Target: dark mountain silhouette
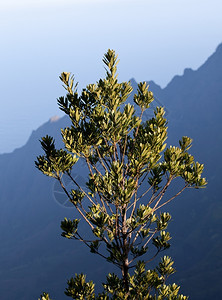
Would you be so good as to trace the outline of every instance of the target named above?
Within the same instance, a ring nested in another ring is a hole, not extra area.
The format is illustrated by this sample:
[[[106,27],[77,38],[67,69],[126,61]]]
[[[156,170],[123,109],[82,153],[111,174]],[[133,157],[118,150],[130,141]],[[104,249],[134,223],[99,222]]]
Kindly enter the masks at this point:
[[[192,152],[197,160],[204,163],[205,167],[205,175],[208,180],[208,184],[207,188],[200,191],[187,191],[186,195],[181,196],[181,202],[174,205],[173,214],[172,230],[175,234],[175,247],[172,247],[173,254],[179,271],[175,277],[181,277],[181,284],[192,299],[219,299],[222,292],[219,278],[221,278],[222,272],[222,257],[221,253],[222,241],[221,234],[222,222],[221,213],[222,209],[220,187],[222,183],[221,176],[222,163],[220,158],[221,156],[222,138],[222,124],[221,120],[222,110],[222,44],[217,47],[216,52],[197,70],[185,69],[183,76],[175,76],[166,88],[157,93],[157,96],[168,109],[169,129],[169,137],[168,142],[175,144],[178,139],[183,135],[189,136],[194,139]],[[183,236],[179,235],[183,231]]]
[[[48,291],[54,299],[62,300],[67,298],[63,292],[66,286],[66,280],[76,273],[87,273],[87,278],[101,283],[108,270],[112,271],[112,266],[91,253],[80,243],[67,240],[61,237],[60,222],[65,217],[74,218],[75,210],[70,207],[65,198],[54,181],[41,174],[34,166],[35,159],[41,152],[39,139],[46,134],[52,135],[56,139],[58,147],[62,147],[60,129],[65,127],[69,124],[69,120],[65,117],[56,121],[50,120],[32,133],[26,145],[9,154],[0,154],[0,201],[1,205],[0,216],[0,235],[1,239],[0,256],[0,299],[9,300],[37,299],[42,291]],[[222,43],[213,55],[197,70],[185,69],[183,76],[175,76],[166,88],[162,89],[152,81],[148,82],[155,96],[154,105],[165,105],[169,122],[169,135],[168,144],[177,144],[179,139],[184,135],[191,136],[194,140],[191,151],[198,161],[205,164],[205,174],[209,183],[207,189],[197,190],[189,190],[169,207],[173,217],[170,227],[172,238],[172,246],[168,253],[174,258],[178,272],[173,276],[172,280],[181,284],[182,293],[190,295],[192,300],[218,299],[222,293],[221,281],[222,269],[222,258],[221,254],[222,242],[222,209],[220,189],[222,183],[221,176],[221,170],[222,124],[221,120],[222,106]],[[85,170],[81,162],[74,171],[80,180],[84,180]],[[138,85],[135,80],[130,79],[135,90]],[[153,115],[151,111],[146,116]]]

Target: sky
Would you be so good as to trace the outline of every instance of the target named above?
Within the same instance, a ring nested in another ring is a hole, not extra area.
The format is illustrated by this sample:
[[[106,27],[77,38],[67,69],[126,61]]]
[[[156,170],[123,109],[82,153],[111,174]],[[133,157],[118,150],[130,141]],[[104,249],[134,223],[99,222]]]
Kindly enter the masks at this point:
[[[182,75],[185,68],[196,69],[204,63],[222,41],[222,20],[221,16],[222,0],[85,0],[9,0],[0,2],[0,70],[0,153],[6,153],[22,146],[26,143],[32,131],[36,129],[55,115],[62,116],[62,112],[58,108],[56,99],[65,93],[59,78],[61,71],[72,72],[79,83],[79,92],[86,85],[97,81],[105,75],[102,57],[108,48],[114,49],[118,54],[120,60],[118,72],[120,81],[129,81],[132,77],[139,81],[153,80],[163,88],[167,85],[175,75]]]

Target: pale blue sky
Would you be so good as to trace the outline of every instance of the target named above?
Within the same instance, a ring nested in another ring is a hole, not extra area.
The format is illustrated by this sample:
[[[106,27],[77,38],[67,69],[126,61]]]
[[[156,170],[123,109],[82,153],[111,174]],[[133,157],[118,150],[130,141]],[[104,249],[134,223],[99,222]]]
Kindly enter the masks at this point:
[[[189,67],[196,69],[214,52],[218,44],[222,42],[222,0],[216,0],[127,0],[20,0],[8,0],[0,3],[0,36],[1,40],[0,55],[0,99],[1,103],[0,118],[0,153],[9,152],[25,143],[30,135],[32,130],[37,128],[54,115],[62,115],[57,107],[56,98],[64,93],[57,76],[63,71],[71,71],[75,76],[80,88],[99,79],[104,73],[102,62],[102,56],[108,48],[114,48],[120,57],[119,72],[119,80],[128,80],[133,77],[138,81],[153,80],[164,88],[174,75],[183,73],[184,68]]]

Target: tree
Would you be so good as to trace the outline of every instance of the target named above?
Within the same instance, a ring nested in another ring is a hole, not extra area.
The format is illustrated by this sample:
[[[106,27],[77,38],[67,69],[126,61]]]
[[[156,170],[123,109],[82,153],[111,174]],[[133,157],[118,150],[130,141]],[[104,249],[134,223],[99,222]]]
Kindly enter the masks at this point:
[[[206,180],[202,177],[203,165],[194,161],[194,157],[188,152],[191,146],[192,139],[183,136],[179,143],[179,147],[171,146],[166,149],[167,129],[167,122],[164,116],[164,107],[155,107],[153,118],[143,121],[144,114],[154,99],[153,94],[148,88],[147,82],[139,83],[134,99],[135,106],[125,102],[133,90],[129,82],[119,83],[117,77],[117,56],[113,50],[108,50],[103,59],[106,69],[106,77],[95,84],[88,85],[79,96],[73,77],[68,73],[62,73],[60,78],[67,92],[66,96],[58,99],[59,108],[71,119],[71,126],[61,130],[65,149],[56,149],[54,139],[47,135],[40,141],[45,154],[38,157],[36,163],[37,168],[46,175],[55,178],[60,184],[70,201],[79,213],[82,220],[87,223],[92,234],[90,239],[85,238],[78,226],[80,219],[69,220],[65,218],[61,223],[62,234],[65,238],[82,241],[89,248],[91,252],[99,255],[119,268],[122,274],[121,278],[114,274],[108,274],[103,293],[95,296],[94,286],[93,282],[87,282],[84,274],[77,275],[69,280],[65,294],[75,299],[177,299],[184,300],[188,297],[179,294],[179,288],[176,284],[166,285],[166,279],[175,272],[172,259],[164,255],[156,268],[146,270],[146,266],[159,254],[170,247],[170,234],[166,230],[171,218],[169,212],[159,212],[163,207],[177,197],[188,187],[200,188],[206,186]],[[87,183],[87,190],[80,186],[72,175],[72,169],[79,159],[83,160],[88,167],[89,173]],[[65,173],[73,183],[73,189],[69,190],[63,185],[62,177]],[[174,195],[170,188],[172,182],[177,180],[179,189]],[[148,245],[154,247],[155,253],[149,250]]]

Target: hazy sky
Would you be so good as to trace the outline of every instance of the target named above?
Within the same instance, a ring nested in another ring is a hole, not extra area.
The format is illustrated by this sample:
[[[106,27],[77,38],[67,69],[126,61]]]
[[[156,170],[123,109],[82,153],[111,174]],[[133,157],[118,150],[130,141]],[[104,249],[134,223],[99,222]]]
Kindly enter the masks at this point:
[[[115,49],[120,58],[119,71],[119,80],[128,80],[133,77],[138,81],[153,80],[164,88],[174,75],[183,73],[184,68],[189,67],[196,69],[214,52],[218,44],[222,42],[222,0],[216,0],[87,0],[8,0],[0,2],[0,36],[1,40],[0,55],[0,99],[1,103],[0,118],[0,153],[9,152],[25,143],[32,132],[54,115],[62,115],[57,107],[56,98],[64,94],[58,77],[62,71],[69,71],[73,73],[81,88],[88,84],[96,81],[105,74],[102,62],[102,56],[108,48]]]

